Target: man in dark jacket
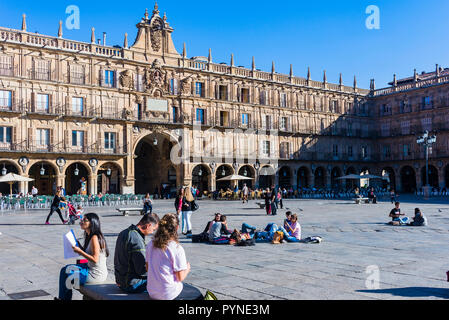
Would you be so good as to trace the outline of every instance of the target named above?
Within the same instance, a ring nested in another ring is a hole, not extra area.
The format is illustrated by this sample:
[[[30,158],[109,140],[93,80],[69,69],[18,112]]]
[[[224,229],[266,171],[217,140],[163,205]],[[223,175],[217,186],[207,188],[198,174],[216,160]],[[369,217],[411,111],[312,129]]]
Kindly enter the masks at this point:
[[[141,293],[146,290],[147,278],[145,255],[146,246],[145,241],[145,237],[155,232],[158,226],[159,219],[157,215],[153,213],[144,215],[140,222],[136,226],[132,225],[128,228],[120,233],[117,239],[114,260],[114,264],[116,283],[123,291],[130,293]]]

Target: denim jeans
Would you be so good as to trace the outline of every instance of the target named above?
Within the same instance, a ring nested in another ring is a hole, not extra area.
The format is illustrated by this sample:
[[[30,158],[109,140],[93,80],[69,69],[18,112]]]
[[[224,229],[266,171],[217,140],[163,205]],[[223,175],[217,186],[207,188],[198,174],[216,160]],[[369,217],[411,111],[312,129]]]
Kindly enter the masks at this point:
[[[407,225],[410,221],[411,220],[407,217],[403,217],[405,218],[396,218],[392,221],[395,221],[400,222],[401,225]]]
[[[71,285],[67,286],[67,281],[70,276],[72,278],[71,283],[73,285],[77,283],[79,279],[79,285],[84,285],[87,280],[89,270],[87,264],[80,264],[76,265],[68,265],[62,268],[60,272],[59,283],[59,299],[64,300],[72,300],[72,287]]]
[[[132,280],[129,287],[125,288],[120,288],[124,291],[128,293],[134,294],[135,293],[142,293],[146,292],[147,288],[147,280],[141,279],[134,279],[136,280]]]
[[[250,225],[246,223],[243,223],[242,225],[241,232],[244,233],[248,233],[252,236],[254,235],[255,231],[256,229],[257,231],[257,228]]]
[[[276,203],[272,203],[271,206],[271,215],[277,215],[277,203],[275,202]]]
[[[147,203],[145,203],[144,206],[144,212],[147,213],[149,212],[150,214],[152,213],[152,209],[153,209],[151,204]]]
[[[191,217],[193,212],[191,211],[182,211],[182,232],[187,232],[192,230]]]
[[[300,240],[292,236],[290,236],[290,235],[283,226],[280,226],[278,230],[279,231],[283,232],[284,236],[284,239],[288,242],[300,242]]]
[[[185,283],[183,283],[183,288],[181,292],[174,300],[204,300],[204,298],[201,292],[197,288]]]

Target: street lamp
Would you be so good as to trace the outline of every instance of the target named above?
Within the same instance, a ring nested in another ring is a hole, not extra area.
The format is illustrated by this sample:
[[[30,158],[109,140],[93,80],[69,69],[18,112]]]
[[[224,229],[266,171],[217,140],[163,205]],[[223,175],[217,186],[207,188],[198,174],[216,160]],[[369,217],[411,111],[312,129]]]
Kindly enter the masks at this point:
[[[42,166],[40,170],[40,174],[41,176],[45,175],[45,169],[42,163]]]
[[[77,176],[79,175],[79,170],[77,164],[76,165],[76,169],[74,171],[74,175]]]
[[[202,174],[203,173],[201,168],[200,167],[198,174],[201,178]]]
[[[427,130],[424,135],[420,137],[417,138],[417,144],[421,145],[425,147],[426,161],[426,182],[425,187],[428,189],[430,187],[429,184],[429,163],[428,165],[429,159],[429,149],[432,145],[436,143],[436,139],[437,139],[435,135],[431,136],[429,136],[429,132]]]
[[[107,171],[107,176],[111,176],[112,172],[111,168],[108,168]]]
[[[5,164],[3,164],[4,166],[2,170],[2,174],[4,177],[7,173],[7,170],[5,166]]]

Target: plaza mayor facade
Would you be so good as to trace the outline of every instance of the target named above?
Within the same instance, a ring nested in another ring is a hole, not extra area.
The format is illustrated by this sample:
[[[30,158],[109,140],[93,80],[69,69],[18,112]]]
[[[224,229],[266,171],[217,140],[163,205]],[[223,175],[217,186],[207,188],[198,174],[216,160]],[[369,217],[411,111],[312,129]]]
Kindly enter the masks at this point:
[[[214,63],[211,51],[203,57],[187,58],[186,45],[178,53],[172,41],[173,29],[155,6],[152,13],[147,12],[137,25],[138,35],[131,46],[125,33],[123,46],[107,46],[105,37],[99,42],[93,28],[90,42],[71,41],[63,37],[61,21],[57,37],[28,32],[24,15],[21,30],[0,27],[0,169],[35,179],[33,183],[22,182],[16,186],[17,192],[28,192],[34,184],[41,194],[52,194],[56,186],[64,186],[68,194],[76,193],[80,187],[80,180],[85,178],[88,194],[100,192],[131,194],[153,193],[160,186],[176,187],[195,184],[202,190],[225,188],[227,184],[216,180],[232,174],[239,174],[255,179],[248,182],[252,187],[303,187],[328,188],[346,185],[338,179],[341,175],[367,173],[388,176],[390,186],[402,192],[410,192],[425,185],[425,151],[415,140],[427,130],[439,138],[431,151],[429,163],[429,183],[435,187],[449,186],[449,70],[437,66],[434,72],[416,73],[408,79],[394,79],[389,88],[376,89],[373,79],[369,90],[358,88],[356,77],[351,86],[344,86],[341,75],[339,84],[328,83],[325,71],[319,82],[312,80],[310,70],[306,78],[296,77],[292,69],[287,75],[277,73],[274,62],[271,72],[259,71],[253,58],[251,69],[236,66],[232,55],[229,63]]]

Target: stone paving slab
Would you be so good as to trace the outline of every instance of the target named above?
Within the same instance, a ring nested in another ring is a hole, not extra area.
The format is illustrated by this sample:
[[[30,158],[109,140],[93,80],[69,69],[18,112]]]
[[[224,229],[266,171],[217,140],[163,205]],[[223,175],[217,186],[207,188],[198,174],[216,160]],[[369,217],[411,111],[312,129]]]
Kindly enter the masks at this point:
[[[214,292],[219,299],[279,300],[284,299],[346,299],[351,300],[448,299],[446,293],[449,289],[445,274],[449,267],[448,257],[449,225],[449,206],[447,202],[427,203],[403,197],[404,203],[400,208],[411,217],[415,207],[420,207],[429,220],[429,226],[424,228],[394,227],[387,225],[391,203],[381,201],[378,205],[358,206],[349,201],[327,200],[284,200],[285,206],[276,217],[268,216],[254,203],[199,201],[200,209],[192,215],[193,233],[200,233],[216,211],[227,215],[229,228],[240,228],[245,221],[262,229],[270,222],[282,223],[287,208],[298,212],[303,236],[322,236],[324,240],[321,244],[258,244],[254,247],[217,246],[205,244],[195,244],[181,235],[180,240],[193,269],[185,281],[199,287],[202,292],[208,289]],[[59,270],[65,265],[75,261],[63,259],[62,236],[72,228],[79,239],[83,235],[78,225],[69,227],[60,224],[57,216],[52,217],[52,226],[43,225],[48,210],[33,210],[32,212],[0,213],[0,300],[9,299],[8,294],[41,289],[51,294],[38,300],[52,299],[57,295]],[[107,261],[109,273],[108,279],[113,280],[113,253],[118,232],[139,221],[139,216],[124,217],[115,213],[115,208],[98,208],[88,208],[86,212],[95,212],[99,214],[104,232],[111,254]],[[367,277],[366,268],[372,265],[378,266],[380,271],[379,290],[368,290],[365,284]],[[172,200],[164,201],[156,200],[154,204],[155,213],[173,212]],[[81,295],[75,291],[74,300],[81,300]]]

